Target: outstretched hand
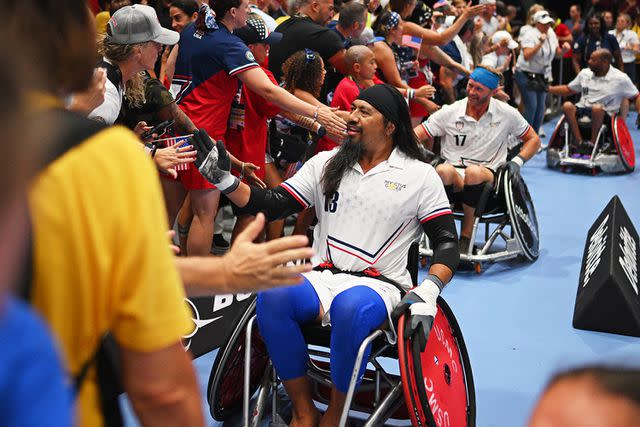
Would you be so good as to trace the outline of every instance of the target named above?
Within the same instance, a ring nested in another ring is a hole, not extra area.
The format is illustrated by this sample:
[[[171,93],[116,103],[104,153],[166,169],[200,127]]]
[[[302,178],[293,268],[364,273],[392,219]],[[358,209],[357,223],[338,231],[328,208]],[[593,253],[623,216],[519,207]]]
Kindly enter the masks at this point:
[[[228,253],[224,256],[226,281],[234,286],[237,292],[260,290],[278,286],[288,286],[297,284],[302,281],[301,273],[312,270],[311,264],[304,264],[285,266],[288,262],[307,259],[313,256],[313,248],[306,247],[308,240],[306,236],[296,235],[281,238],[264,243],[253,243],[253,241],[263,229],[265,222],[264,214],[260,213],[237,237]]]

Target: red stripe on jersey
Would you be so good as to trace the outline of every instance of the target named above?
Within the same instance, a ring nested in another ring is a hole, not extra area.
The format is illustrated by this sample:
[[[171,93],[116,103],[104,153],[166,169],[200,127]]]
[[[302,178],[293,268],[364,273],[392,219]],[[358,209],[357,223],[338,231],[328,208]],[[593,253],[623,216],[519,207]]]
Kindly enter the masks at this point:
[[[529,130],[532,129],[530,125],[525,129],[526,130],[517,137],[520,138],[521,138],[528,133]]]
[[[360,256],[343,248],[337,246],[328,242],[327,241],[327,245],[341,251],[351,255],[365,262],[370,265],[375,265],[378,261],[386,252],[392,245],[400,236],[404,230],[411,222],[409,221],[400,231],[397,235],[378,256],[373,262],[368,261]]]
[[[298,196],[293,190],[282,184],[279,185],[284,189],[296,199],[305,209],[309,207],[311,205],[306,204],[301,197]]]
[[[421,224],[423,224],[428,221],[432,219],[436,218],[440,216],[448,214],[452,214],[452,211],[450,210],[445,210],[433,214],[427,217],[420,221]]]
[[[425,124],[425,122],[423,122],[420,124],[423,129],[427,134],[430,137],[428,138],[434,139],[434,138],[428,130]]]

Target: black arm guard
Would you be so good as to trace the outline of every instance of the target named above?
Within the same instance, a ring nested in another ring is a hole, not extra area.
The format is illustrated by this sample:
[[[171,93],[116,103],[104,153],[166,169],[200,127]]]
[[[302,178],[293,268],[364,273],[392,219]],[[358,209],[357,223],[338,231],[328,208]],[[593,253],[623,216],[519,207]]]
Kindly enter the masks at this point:
[[[295,213],[302,211],[303,207],[290,193],[280,186],[274,189],[266,190],[251,186],[251,191],[248,203],[241,209],[248,214],[255,215],[259,212],[263,212],[268,220],[266,221],[271,221],[284,218]]]
[[[442,264],[448,267],[455,274],[459,261],[460,257],[457,232],[452,214],[447,214],[435,218],[423,223],[423,228],[428,237],[433,249],[433,255],[432,264]]]

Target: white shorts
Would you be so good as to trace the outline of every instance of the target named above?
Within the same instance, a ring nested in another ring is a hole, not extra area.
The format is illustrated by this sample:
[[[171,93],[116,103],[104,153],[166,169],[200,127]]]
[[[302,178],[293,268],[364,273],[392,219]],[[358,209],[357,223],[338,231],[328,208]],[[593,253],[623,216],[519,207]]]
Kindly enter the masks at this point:
[[[322,271],[312,271],[302,275],[310,282],[319,298],[324,314],[322,321],[322,326],[330,325],[330,309],[332,301],[339,293],[356,286],[365,286],[375,291],[383,300],[387,311],[389,328],[385,333],[389,342],[395,345],[396,339],[396,332],[390,317],[393,308],[400,302],[401,298],[400,292],[396,286],[383,281],[368,277],[361,277],[343,273],[334,274],[327,270]]]

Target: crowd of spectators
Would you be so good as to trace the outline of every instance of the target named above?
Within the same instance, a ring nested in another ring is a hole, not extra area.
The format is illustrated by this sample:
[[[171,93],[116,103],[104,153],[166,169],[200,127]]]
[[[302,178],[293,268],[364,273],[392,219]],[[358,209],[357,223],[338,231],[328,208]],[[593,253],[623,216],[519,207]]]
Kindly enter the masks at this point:
[[[10,192],[0,195],[0,226],[9,238],[0,243],[2,283],[27,300],[27,304],[5,295],[0,313],[0,335],[10,340],[16,324],[31,331],[32,342],[1,355],[0,387],[21,382],[12,378],[22,353],[37,353],[47,360],[28,366],[34,374],[22,383],[50,399],[26,400],[7,416],[24,417],[47,414],[46,425],[110,425],[112,397],[106,395],[101,361],[110,343],[117,343],[121,383],[143,425],[203,425],[195,375],[180,340],[192,327],[183,305],[184,295],[207,295],[297,283],[299,274],[311,266],[286,262],[311,258],[305,235],[315,219],[313,210],[298,213],[291,237],[286,238],[282,220],[270,223],[231,204],[193,165],[198,154],[186,137],[219,139],[227,145],[234,175],[258,188],[273,188],[296,173],[302,163],[318,152],[333,149],[345,140],[351,104],[361,91],[382,82],[395,86],[409,105],[414,127],[445,105],[465,97],[469,74],[480,64],[499,71],[505,79],[494,97],[518,107],[535,132],[539,131],[548,108],[547,84],[568,84],[586,67],[593,51],[609,49],[615,65],[635,82],[640,64],[640,3],[636,0],[594,0],[552,12],[537,3],[524,10],[498,0],[481,0],[474,6],[463,0],[347,0],[211,0],[105,1],[65,0],[4,0],[0,12],[8,18],[1,38],[17,52],[0,50],[1,57],[17,61],[1,68],[0,120],[7,140],[16,140],[18,130],[35,122],[47,127],[47,135],[26,135],[24,144],[8,144],[11,172],[2,178]],[[212,245],[228,246],[214,224],[221,208],[230,204],[236,221],[227,255],[211,257]],[[46,141],[31,164],[26,154],[35,140]],[[40,69],[22,72],[21,61],[41,64]],[[24,41],[23,21],[34,29]],[[29,180],[28,203],[20,198]],[[23,224],[27,204],[32,224]]]

